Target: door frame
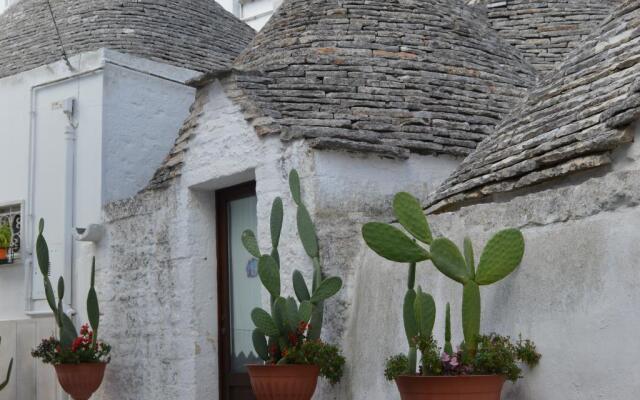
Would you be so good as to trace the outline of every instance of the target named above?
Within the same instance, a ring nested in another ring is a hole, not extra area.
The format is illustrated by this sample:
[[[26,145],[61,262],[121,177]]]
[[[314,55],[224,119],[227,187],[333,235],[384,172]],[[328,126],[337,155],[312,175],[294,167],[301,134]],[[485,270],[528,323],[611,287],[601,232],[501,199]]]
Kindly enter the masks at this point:
[[[231,374],[231,319],[230,313],[232,306],[229,267],[229,225],[228,204],[233,201],[256,195],[256,181],[252,181],[222,189],[215,192],[216,225],[217,273],[218,325],[218,338],[219,390],[220,400],[230,400],[230,386],[250,386],[249,374]]]

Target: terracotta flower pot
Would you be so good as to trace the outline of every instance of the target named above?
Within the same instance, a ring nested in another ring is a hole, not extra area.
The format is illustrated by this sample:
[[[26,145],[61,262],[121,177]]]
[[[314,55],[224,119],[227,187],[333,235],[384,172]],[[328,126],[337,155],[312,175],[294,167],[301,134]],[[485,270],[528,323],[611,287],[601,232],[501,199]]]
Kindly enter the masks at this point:
[[[304,365],[249,365],[247,366],[250,377],[252,388],[257,400],[310,400],[315,391],[320,370],[318,366]]]
[[[505,377],[496,375],[491,375],[487,376],[448,376],[438,377],[416,376],[401,376],[396,379],[396,383],[400,392],[402,400],[500,400],[502,388],[505,382]]]
[[[59,382],[63,389],[75,400],[88,400],[91,396],[101,385],[106,367],[106,363],[85,363],[83,364],[67,364],[55,365],[55,369],[58,377]]]
[[[8,249],[4,248],[0,248],[0,261],[6,261],[8,257]]]

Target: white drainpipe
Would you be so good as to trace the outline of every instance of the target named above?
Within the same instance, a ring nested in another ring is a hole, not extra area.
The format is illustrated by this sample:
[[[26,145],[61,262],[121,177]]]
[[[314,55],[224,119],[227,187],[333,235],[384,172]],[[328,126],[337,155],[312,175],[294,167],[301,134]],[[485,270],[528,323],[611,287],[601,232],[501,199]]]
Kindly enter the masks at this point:
[[[76,136],[77,125],[74,120],[76,105],[76,100],[72,98],[64,100],[63,111],[68,120],[68,124],[65,129],[65,157],[66,161],[65,170],[65,219],[64,242],[66,251],[65,254],[65,266],[64,275],[69,293],[65,293],[66,303],[69,308],[67,314],[74,315],[76,311],[72,309],[73,291],[73,268],[74,232],[75,220],[74,216],[75,204],[76,159]]]

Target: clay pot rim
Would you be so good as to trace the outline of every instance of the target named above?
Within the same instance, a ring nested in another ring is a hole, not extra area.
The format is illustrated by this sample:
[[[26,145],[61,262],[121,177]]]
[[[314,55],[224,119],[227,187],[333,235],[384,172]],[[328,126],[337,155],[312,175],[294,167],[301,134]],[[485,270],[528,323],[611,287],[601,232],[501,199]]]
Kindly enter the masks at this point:
[[[246,364],[245,366],[248,368],[283,368],[281,369],[288,368],[302,368],[313,369],[317,368],[319,369],[320,367],[316,365],[306,364],[286,364],[282,365],[270,364]]]
[[[83,363],[69,363],[51,364],[55,367],[62,366],[77,366],[96,365],[103,365],[105,366],[109,364],[109,362],[85,362]]]
[[[494,374],[492,375],[468,375],[446,376],[433,376],[411,375],[399,375],[396,379],[400,378],[409,379],[446,379],[450,380],[455,379],[462,379],[485,378],[489,378],[498,377],[502,378],[506,381],[506,376],[498,374]]]

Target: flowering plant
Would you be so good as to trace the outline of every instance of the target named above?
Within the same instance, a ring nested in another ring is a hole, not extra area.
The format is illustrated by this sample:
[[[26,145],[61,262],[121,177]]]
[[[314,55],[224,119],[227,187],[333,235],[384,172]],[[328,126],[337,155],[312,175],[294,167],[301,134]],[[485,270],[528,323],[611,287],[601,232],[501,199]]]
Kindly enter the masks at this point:
[[[279,346],[274,343],[269,347],[269,353],[270,359],[266,362],[269,364],[286,364],[309,365],[317,365],[320,369],[320,375],[325,378],[332,384],[336,384],[342,376],[344,371],[345,359],[341,352],[337,346],[327,344],[318,339],[314,340],[307,337],[307,332],[311,328],[310,324],[301,321],[295,331],[288,334],[288,343]]]
[[[521,339],[514,343],[510,338],[494,334],[477,337],[478,348],[473,356],[463,343],[457,352],[440,351],[436,341],[431,338],[422,342],[423,346],[418,345],[423,355],[422,364],[420,370],[420,375],[427,376],[496,375],[503,375],[509,380],[514,382],[522,377],[522,364],[532,367],[537,365],[541,357],[532,341]],[[407,375],[409,370],[408,358],[402,354],[388,358],[384,376],[391,381],[402,375]]]
[[[111,345],[101,341],[93,342],[93,337],[94,333],[89,328],[89,324],[84,324],[80,330],[80,334],[73,342],[71,348],[66,348],[62,346],[59,340],[53,337],[43,339],[39,345],[31,353],[33,357],[42,359],[43,363],[56,365],[63,364],[97,363],[99,362],[108,363],[110,360]]]
[[[292,170],[290,174],[290,186],[292,197],[298,207],[297,218],[298,232],[304,248],[314,265],[312,286],[308,286],[301,272],[297,270],[292,273],[293,287],[296,297],[283,297],[280,272],[280,258],[278,248],[283,225],[283,200],[279,197],[274,200],[271,211],[270,226],[272,248],[270,254],[264,254],[261,250],[254,232],[248,230],[242,233],[242,242],[247,251],[258,260],[258,273],[261,282],[270,295],[270,312],[260,307],[254,308],[251,313],[251,318],[256,328],[251,335],[256,354],[267,364],[274,365],[290,364],[299,365],[314,365],[320,367],[320,374],[333,384],[339,381],[343,373],[345,360],[338,347],[320,341],[325,302],[339,292],[342,287],[342,281],[339,277],[323,275],[321,268],[320,251],[316,230],[308,210],[302,201],[298,171]]]
[[[58,337],[50,337],[42,340],[39,346],[32,351],[32,357],[41,358],[43,362],[56,365],[63,364],[96,363],[108,363],[110,359],[109,354],[112,347],[98,339],[98,333],[100,322],[100,312],[97,294],[95,287],[95,257],[92,261],[90,287],[86,302],[89,324],[82,325],[79,334],[72,320],[65,312],[63,300],[65,292],[65,283],[63,277],[59,278],[57,288],[57,300],[50,279],[50,261],[48,245],[43,235],[44,227],[44,220],[40,219],[39,232],[36,242],[36,252],[39,268],[43,277],[44,287],[47,302],[53,313],[59,333]]]

